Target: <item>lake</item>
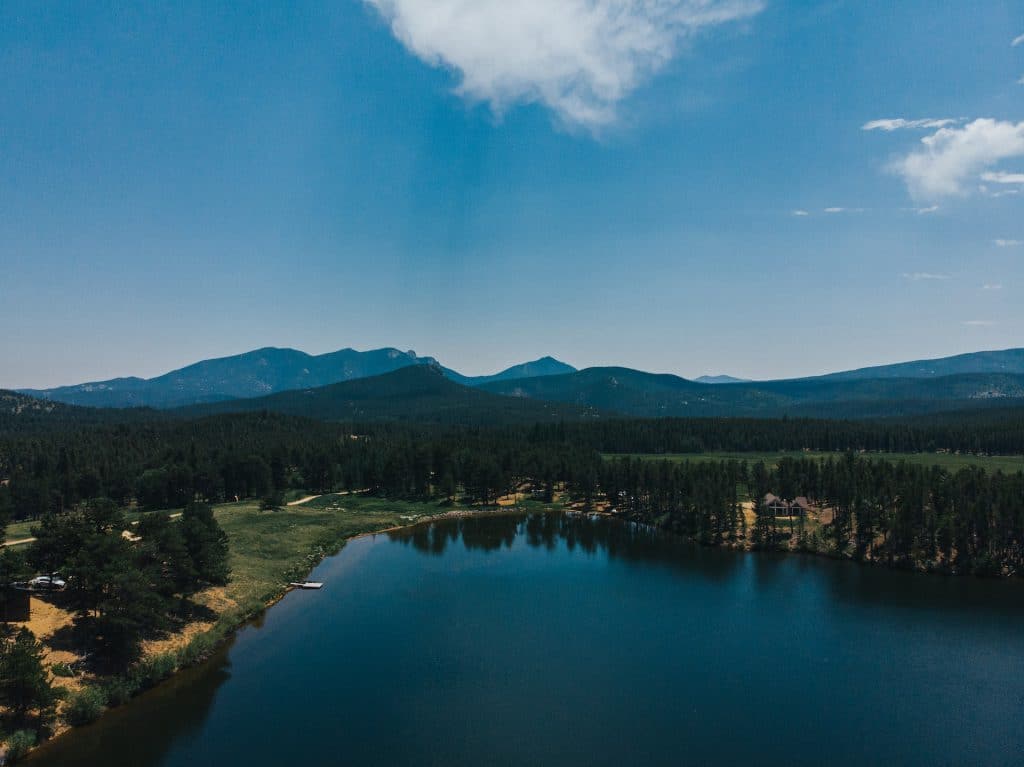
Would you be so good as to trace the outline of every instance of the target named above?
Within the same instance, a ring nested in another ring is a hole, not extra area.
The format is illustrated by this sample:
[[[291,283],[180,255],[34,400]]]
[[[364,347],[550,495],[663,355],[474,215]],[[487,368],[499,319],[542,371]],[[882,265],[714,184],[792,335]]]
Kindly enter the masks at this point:
[[[1024,583],[917,575],[819,558],[709,550],[615,520],[538,513],[449,520],[353,541],[310,576],[327,584],[321,592],[293,592],[209,661],[41,751],[30,764],[67,767],[242,765],[537,765],[822,764],[1020,764],[1024,757]]]

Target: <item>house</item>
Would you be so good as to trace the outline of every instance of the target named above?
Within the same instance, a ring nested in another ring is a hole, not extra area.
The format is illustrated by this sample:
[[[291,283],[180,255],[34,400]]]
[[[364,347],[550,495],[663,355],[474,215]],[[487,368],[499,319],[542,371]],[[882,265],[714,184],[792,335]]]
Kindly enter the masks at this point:
[[[815,509],[810,503],[809,499],[803,496],[798,496],[792,502],[791,507],[799,510],[797,513],[802,516],[805,516],[813,510]]]
[[[815,509],[807,498],[801,495],[792,501],[785,500],[771,493],[767,493],[762,501],[761,508],[766,510],[776,517],[805,516]]]

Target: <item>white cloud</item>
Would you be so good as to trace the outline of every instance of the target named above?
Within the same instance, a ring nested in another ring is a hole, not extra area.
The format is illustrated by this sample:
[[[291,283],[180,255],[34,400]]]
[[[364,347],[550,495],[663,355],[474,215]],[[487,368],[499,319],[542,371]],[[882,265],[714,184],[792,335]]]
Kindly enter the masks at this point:
[[[987,182],[1002,184],[1024,184],[1024,173],[992,172],[987,172],[982,174],[981,179]]]
[[[1024,245],[1024,241],[1019,240],[1015,239],[996,239],[992,242],[998,247],[1015,247],[1019,246]]]
[[[988,327],[995,326],[997,323],[991,320],[984,320],[976,319],[974,320],[968,320],[963,322],[963,325],[967,326],[976,327]]]
[[[923,207],[914,209],[917,214],[922,215],[930,214],[935,212],[939,210],[939,205],[933,205],[928,207]]]
[[[982,290],[991,291],[995,291],[1002,290],[1003,287],[1002,284],[994,283],[987,283],[982,286]]]
[[[1010,46],[1016,46],[1024,44],[1024,34],[1017,36],[1012,42]]]
[[[864,212],[864,208],[831,207],[830,207],[824,209],[824,212],[829,214],[848,213],[860,213]]]
[[[613,121],[618,103],[677,54],[698,33],[726,23],[750,18],[762,10],[764,0],[363,0],[379,10],[394,34],[410,51],[430,65],[451,69],[461,78],[456,92],[469,100],[486,102],[499,114],[518,103],[542,103],[567,125],[594,129]]]
[[[808,211],[800,209],[792,210],[792,215],[798,217],[805,217],[810,215]]]
[[[1017,82],[1018,84],[1023,85],[1024,85],[1024,76],[1023,74]]]
[[[914,273],[904,273],[902,276],[906,279],[915,281],[930,280],[950,280],[952,275],[940,273],[916,272]]]
[[[960,128],[941,128],[934,133],[921,139],[921,148],[891,163],[891,170],[903,177],[914,198],[927,199],[962,194],[965,182],[987,170],[1001,160],[1024,156],[1024,122],[1016,123],[985,118],[976,120]]]
[[[937,129],[955,124],[959,121],[951,118],[943,118],[939,119],[929,118],[909,120],[902,118],[890,118],[870,121],[864,124],[861,129],[865,131],[880,130],[891,132],[903,129]]]

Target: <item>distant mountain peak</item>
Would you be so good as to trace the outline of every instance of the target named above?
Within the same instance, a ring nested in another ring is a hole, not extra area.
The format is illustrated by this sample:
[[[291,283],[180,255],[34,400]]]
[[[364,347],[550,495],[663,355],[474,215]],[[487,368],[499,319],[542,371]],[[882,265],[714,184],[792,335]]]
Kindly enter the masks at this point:
[[[285,391],[311,389],[348,381],[382,375],[410,366],[429,367],[435,372],[463,385],[476,386],[486,382],[576,372],[574,368],[549,356],[509,368],[493,376],[467,377],[445,368],[433,357],[421,357],[413,350],[403,351],[392,346],[360,352],[349,347],[317,355],[286,347],[267,346],[235,355],[199,361],[150,379],[132,377],[93,382],[44,390],[21,390],[26,394],[43,399],[84,406],[115,408],[147,406],[158,408],[169,408],[234,399],[258,397]]]
[[[703,375],[693,380],[698,383],[709,384],[721,384],[742,383],[749,382],[749,379],[744,379],[722,374],[720,375]]]

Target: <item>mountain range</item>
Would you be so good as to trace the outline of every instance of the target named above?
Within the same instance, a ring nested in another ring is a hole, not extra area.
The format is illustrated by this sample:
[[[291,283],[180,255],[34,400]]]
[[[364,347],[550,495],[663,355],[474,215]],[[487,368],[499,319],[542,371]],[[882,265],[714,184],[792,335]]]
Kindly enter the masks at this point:
[[[598,367],[581,370],[549,357],[517,365],[490,376],[465,376],[438,363],[435,359],[391,348],[360,352],[351,349],[315,356],[291,349],[266,348],[236,356],[204,361],[152,379],[125,378],[42,391],[28,390],[21,392],[42,400],[95,407],[152,407],[170,411],[167,415],[204,415],[261,410],[333,420],[408,419],[450,423],[476,423],[563,419],[598,416],[667,417],[787,416],[869,418],[929,413],[1001,405],[1024,404],[1024,348],[860,369],[807,378],[773,381],[746,381],[722,375],[693,381],[669,374],[654,374],[622,367]]]
[[[415,352],[386,348],[362,352],[349,348],[321,355],[312,355],[294,349],[266,347],[238,355],[202,361],[151,379],[128,377],[41,390],[23,389],[18,392],[38,398],[83,406],[113,408],[140,407],[169,408],[234,399],[252,398],[285,391],[315,388],[337,383],[376,376],[414,365],[439,366],[433,357],[419,357]],[[513,366],[493,375],[473,377],[465,376],[446,368],[440,368],[448,378],[467,387],[504,380],[575,372],[575,368],[550,357]]]
[[[624,368],[589,368],[572,374],[491,383],[481,387],[490,393],[573,404],[635,417],[773,417],[874,418],[973,408],[1024,400],[1024,375],[972,373],[923,379],[889,378],[855,380],[801,379],[779,381],[720,384],[703,384],[666,374],[651,374]]]
[[[224,414],[265,411],[283,415],[299,416],[329,421],[413,421],[423,423],[476,426],[553,421],[577,420],[597,414],[590,406],[500,395],[451,381],[439,365],[411,365],[383,375],[338,383],[316,388],[281,392],[263,397],[220,401],[167,411],[168,416],[199,417]]]

